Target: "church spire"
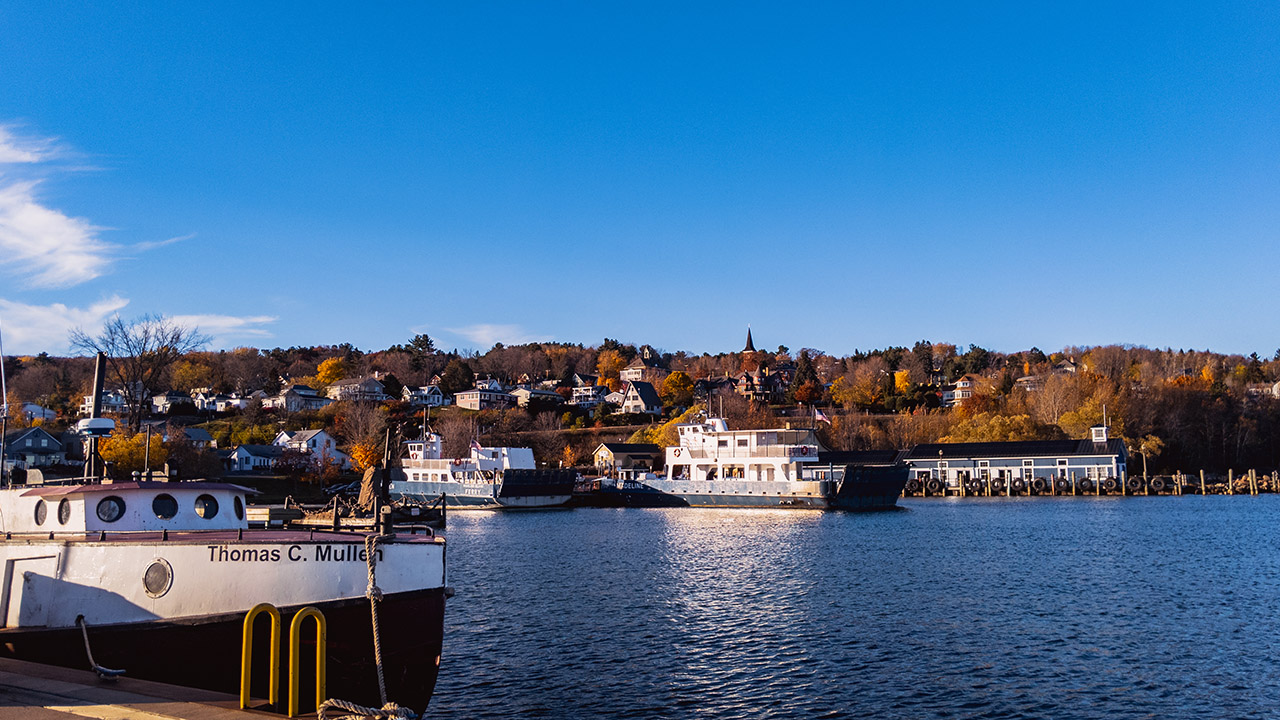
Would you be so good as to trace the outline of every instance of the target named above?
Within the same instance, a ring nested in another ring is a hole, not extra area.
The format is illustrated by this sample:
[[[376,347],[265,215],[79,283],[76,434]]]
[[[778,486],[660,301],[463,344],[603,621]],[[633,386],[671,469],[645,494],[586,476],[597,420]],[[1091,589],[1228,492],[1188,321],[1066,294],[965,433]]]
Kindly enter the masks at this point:
[[[743,352],[756,352],[756,349],[753,343],[750,326],[748,328],[746,342]]]

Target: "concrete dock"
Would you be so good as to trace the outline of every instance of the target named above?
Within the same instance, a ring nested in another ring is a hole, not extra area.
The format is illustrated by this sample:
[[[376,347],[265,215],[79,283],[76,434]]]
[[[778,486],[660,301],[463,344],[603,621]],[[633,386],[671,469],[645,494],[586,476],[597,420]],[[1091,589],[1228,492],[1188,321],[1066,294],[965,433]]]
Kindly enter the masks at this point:
[[[0,658],[0,719],[66,720],[88,718],[99,720],[259,720],[280,715],[238,709],[238,698],[231,695],[122,677],[113,682],[103,682],[90,672]]]

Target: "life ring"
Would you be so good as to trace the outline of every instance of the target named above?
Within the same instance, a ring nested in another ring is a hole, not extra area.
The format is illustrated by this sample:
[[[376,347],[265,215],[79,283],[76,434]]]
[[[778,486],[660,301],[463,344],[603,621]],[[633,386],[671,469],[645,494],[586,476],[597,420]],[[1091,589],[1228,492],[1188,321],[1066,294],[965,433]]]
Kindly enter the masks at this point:
[[[679,457],[681,453],[681,448],[678,447],[674,449],[673,454],[674,457]]]
[[[452,463],[453,465],[458,466],[462,465],[464,461],[460,458],[455,458]]]
[[[809,450],[808,446],[802,446],[800,450],[800,454],[803,455],[807,455],[809,451]]]

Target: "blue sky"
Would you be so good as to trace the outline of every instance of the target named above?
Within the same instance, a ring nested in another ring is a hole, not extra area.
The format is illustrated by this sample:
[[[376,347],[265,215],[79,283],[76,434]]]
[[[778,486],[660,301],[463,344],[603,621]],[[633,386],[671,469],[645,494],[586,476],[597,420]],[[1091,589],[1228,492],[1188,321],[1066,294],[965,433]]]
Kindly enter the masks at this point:
[[[1280,344],[1280,314],[1272,277],[1280,257],[1280,6],[1268,3],[1030,6],[806,4],[409,4],[399,7],[133,3],[98,5],[12,3],[0,8],[0,314],[7,353],[64,352],[69,327],[93,327],[112,314],[164,313],[198,325],[221,347],[350,343],[372,351],[428,332],[443,346],[486,350],[492,343],[550,339],[591,344],[607,337],[697,352],[739,350],[748,322],[760,346],[816,347],[835,354],[926,339],[1005,350],[1122,343],[1272,354]]]

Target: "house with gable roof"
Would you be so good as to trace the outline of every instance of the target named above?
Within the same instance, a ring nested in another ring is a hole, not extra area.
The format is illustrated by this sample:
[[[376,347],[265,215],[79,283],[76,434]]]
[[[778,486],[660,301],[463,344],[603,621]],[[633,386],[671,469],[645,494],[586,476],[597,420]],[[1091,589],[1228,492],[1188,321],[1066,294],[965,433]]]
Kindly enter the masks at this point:
[[[620,373],[618,378],[624,382],[641,381],[656,384],[661,383],[671,372],[665,368],[660,355],[648,345],[642,347],[640,352]]]
[[[642,381],[633,381],[628,384],[623,394],[623,400],[621,406],[621,413],[640,413],[656,415],[661,415],[663,407],[661,401],[652,384]]]

